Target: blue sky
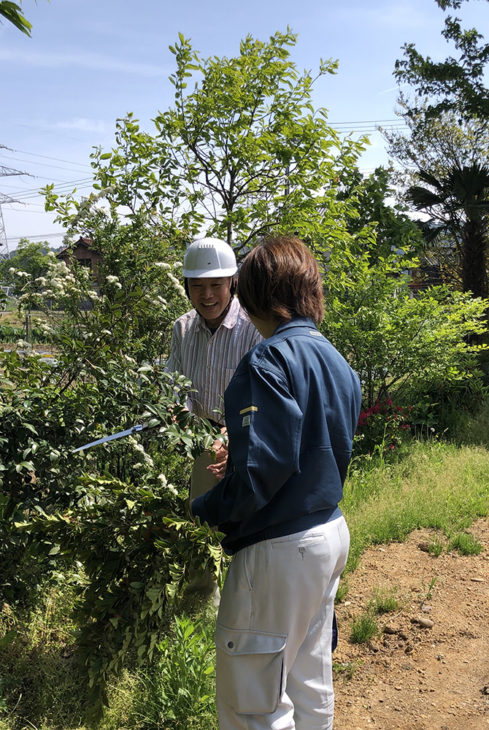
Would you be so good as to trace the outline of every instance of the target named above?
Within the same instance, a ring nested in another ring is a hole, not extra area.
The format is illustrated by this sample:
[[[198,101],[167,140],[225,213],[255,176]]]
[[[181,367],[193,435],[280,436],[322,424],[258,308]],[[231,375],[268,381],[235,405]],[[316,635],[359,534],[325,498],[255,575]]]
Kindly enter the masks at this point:
[[[48,240],[52,246],[62,245],[62,230],[43,209],[43,199],[36,194],[41,186],[53,181],[59,193],[77,186],[81,194],[88,194],[90,177],[89,154],[94,146],[111,147],[116,119],[132,111],[146,129],[152,130],[151,118],[172,104],[172,87],[167,78],[174,68],[173,57],[168,49],[181,31],[204,56],[237,56],[240,39],[250,33],[261,40],[288,26],[300,37],[291,55],[300,69],[317,69],[320,58],[339,59],[338,75],[321,78],[314,89],[314,105],[327,108],[330,125],[353,132],[369,131],[371,143],[360,164],[366,172],[387,161],[382,139],[375,129],[375,122],[394,120],[398,89],[392,74],[403,43],[414,42],[419,51],[436,59],[445,58],[451,50],[440,34],[445,16],[433,0],[247,0],[243,3],[232,0],[141,0],[137,3],[120,0],[22,0],[23,11],[34,27],[30,39],[6,22],[0,25],[1,101],[0,144],[10,149],[0,149],[0,165],[27,172],[32,176],[0,177],[0,192],[22,201],[2,206],[9,249],[14,249],[20,237]],[[489,25],[489,3],[485,0],[469,0],[458,13],[466,26],[474,25],[482,34]]]

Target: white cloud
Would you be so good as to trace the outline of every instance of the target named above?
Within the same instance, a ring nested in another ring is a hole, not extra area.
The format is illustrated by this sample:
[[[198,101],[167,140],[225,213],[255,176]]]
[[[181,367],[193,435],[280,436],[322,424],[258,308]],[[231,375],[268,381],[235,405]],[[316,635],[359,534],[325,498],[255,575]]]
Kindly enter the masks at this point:
[[[101,120],[98,120],[81,117],[60,121],[47,125],[51,128],[74,130],[84,132],[106,134],[113,132],[114,125],[112,122],[109,124]]]
[[[388,88],[382,90],[378,92],[377,91],[378,95],[382,95],[391,94],[395,92],[399,92],[399,87],[397,84],[396,86],[392,86]]]
[[[374,3],[363,0],[360,2],[341,4],[337,6],[335,13],[337,17],[342,17],[344,22],[352,23],[352,15],[355,15],[354,28],[362,28],[367,37],[370,33],[378,42],[379,32],[383,32],[399,30],[410,30],[425,27],[430,13],[437,13],[432,9],[426,7],[426,0],[399,0],[394,3],[386,0]]]
[[[370,21],[376,24],[380,27],[394,29],[399,28],[406,30],[425,27],[427,20],[427,16],[426,9],[421,10],[412,3],[408,1],[385,5],[382,8],[378,7],[370,7],[367,11],[370,15]]]
[[[158,66],[150,64],[136,63],[122,59],[114,58],[95,53],[85,53],[81,52],[71,53],[26,53],[2,48],[0,52],[0,61],[9,61],[37,68],[56,68],[65,69],[69,67],[74,67],[94,70],[98,72],[108,72],[125,73],[148,77],[162,77],[167,75],[169,69],[162,66]]]

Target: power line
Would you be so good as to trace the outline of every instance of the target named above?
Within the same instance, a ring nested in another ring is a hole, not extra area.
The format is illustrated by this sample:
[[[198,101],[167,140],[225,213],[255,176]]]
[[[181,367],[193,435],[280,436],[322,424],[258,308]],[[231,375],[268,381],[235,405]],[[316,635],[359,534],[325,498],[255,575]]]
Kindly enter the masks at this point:
[[[21,215],[29,214],[38,215],[42,214],[46,212],[44,206],[39,204],[28,203],[25,207],[21,208],[9,207],[9,212],[18,212],[23,214]],[[32,208],[38,208],[38,210],[32,210]],[[27,208],[31,208],[30,210]]]
[[[66,179],[58,179],[46,174],[47,175],[30,175],[28,176],[34,179],[40,181],[45,180],[49,182],[47,183],[51,183],[62,184],[68,182]],[[2,183],[2,188],[9,187],[13,187]],[[67,171],[70,172],[75,172],[73,171]]]
[[[384,130],[395,131],[399,131],[407,129],[407,127],[404,123],[392,121],[393,122],[371,123],[366,122],[363,124],[357,123],[359,124],[354,125],[346,123],[331,123],[330,126],[340,133],[351,133],[355,132],[360,133],[372,133],[380,131],[379,126]]]
[[[366,124],[373,125],[378,125],[386,123],[405,123],[398,118],[394,119],[385,119],[363,120],[352,121],[336,122],[331,122],[331,124],[342,125],[340,126],[349,125],[362,125]]]
[[[42,163],[44,167],[47,167],[57,169],[66,170],[66,167],[63,167],[59,165],[48,164],[46,163]],[[18,162],[29,162],[29,161],[22,158],[21,158],[12,157],[8,159],[11,159]],[[85,170],[92,169],[85,165],[83,168]],[[72,163],[67,163],[70,164],[74,164]],[[25,174],[29,174],[27,173],[22,173]],[[80,166],[82,166],[81,163]],[[37,164],[39,163],[34,163]]]
[[[38,239],[39,240],[43,240],[51,238],[57,238],[66,236],[66,230],[58,233],[55,232],[43,234],[29,235],[31,234],[7,237],[7,241],[19,241],[23,238],[26,238],[30,240]]]
[[[22,150],[13,149],[10,151],[20,154],[29,155],[27,156],[38,157],[44,159],[53,160],[57,162],[62,162],[67,164],[74,165],[81,167],[85,169],[91,169],[90,165],[74,161],[71,161],[60,158],[29,152]],[[3,148],[6,149],[11,149],[9,148]]]
[[[94,183],[92,178],[79,179],[81,180],[68,181],[54,186],[54,190],[61,193],[71,191],[75,186],[77,189],[89,187]],[[42,196],[38,187],[24,191],[14,192],[11,195],[15,195],[17,201],[27,200]]]

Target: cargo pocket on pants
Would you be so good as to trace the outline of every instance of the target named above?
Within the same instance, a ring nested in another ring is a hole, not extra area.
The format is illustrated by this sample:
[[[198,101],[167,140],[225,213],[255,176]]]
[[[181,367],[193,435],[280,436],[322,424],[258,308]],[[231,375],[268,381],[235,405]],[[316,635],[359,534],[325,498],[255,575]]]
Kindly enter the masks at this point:
[[[216,679],[220,698],[238,714],[267,714],[275,711],[282,693],[283,675],[283,654],[286,643],[286,636],[282,635],[243,630],[230,629],[217,625],[216,632],[217,670]]]

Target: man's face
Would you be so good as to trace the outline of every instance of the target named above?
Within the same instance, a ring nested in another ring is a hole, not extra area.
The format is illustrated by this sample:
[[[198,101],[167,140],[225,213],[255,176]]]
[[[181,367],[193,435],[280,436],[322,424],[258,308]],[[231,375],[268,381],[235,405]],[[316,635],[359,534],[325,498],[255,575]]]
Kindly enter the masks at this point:
[[[211,328],[219,326],[224,317],[223,314],[229,304],[231,283],[232,277],[221,277],[219,278],[188,278],[188,285],[190,300],[193,306]]]

